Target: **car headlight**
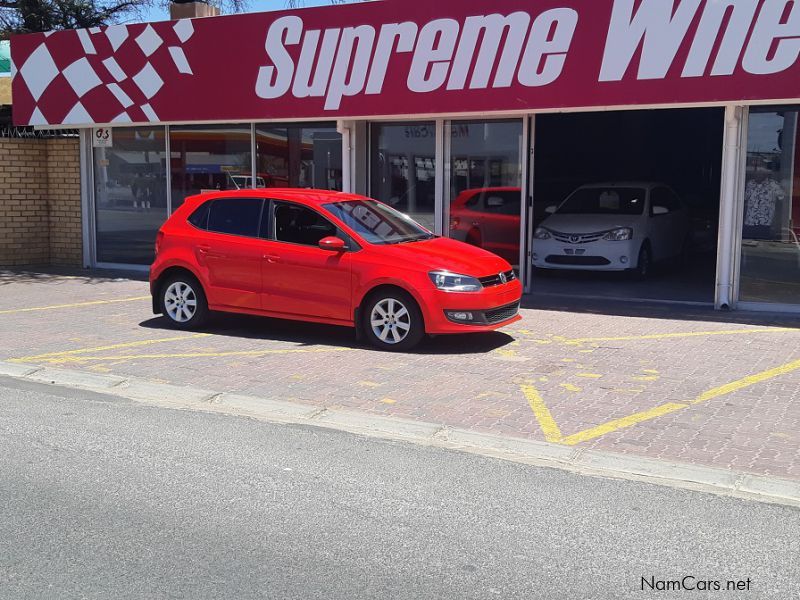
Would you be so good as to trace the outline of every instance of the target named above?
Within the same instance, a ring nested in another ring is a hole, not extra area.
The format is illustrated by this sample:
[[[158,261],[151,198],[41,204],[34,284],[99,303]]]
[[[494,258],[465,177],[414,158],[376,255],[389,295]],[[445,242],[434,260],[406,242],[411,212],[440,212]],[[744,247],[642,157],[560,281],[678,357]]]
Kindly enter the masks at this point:
[[[473,292],[480,291],[483,287],[478,279],[470,276],[452,273],[445,271],[434,271],[429,273],[430,279],[437,288],[444,291],[465,292]]]
[[[620,228],[609,231],[603,237],[604,240],[613,241],[627,241],[632,239],[633,235],[633,230],[630,228]]]
[[[546,228],[542,227],[537,227],[534,233],[534,238],[544,240],[549,239],[552,237],[550,232]]]

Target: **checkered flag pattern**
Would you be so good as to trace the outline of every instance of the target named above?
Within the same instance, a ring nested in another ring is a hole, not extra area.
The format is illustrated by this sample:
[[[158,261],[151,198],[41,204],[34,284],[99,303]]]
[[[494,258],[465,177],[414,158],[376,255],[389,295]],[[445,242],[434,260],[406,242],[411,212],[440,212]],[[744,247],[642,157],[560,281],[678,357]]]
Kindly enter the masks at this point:
[[[118,25],[60,32],[56,34],[42,34],[39,43],[31,45],[29,53],[25,57],[13,56],[17,67],[16,78],[22,81],[14,87],[15,98],[21,94],[28,94],[32,111],[27,119],[28,125],[110,123],[143,122],[158,121],[158,95],[166,81],[194,75],[185,51],[194,33],[193,21],[186,19],[179,21],[130,25]],[[53,51],[53,35],[58,35],[58,52]]]

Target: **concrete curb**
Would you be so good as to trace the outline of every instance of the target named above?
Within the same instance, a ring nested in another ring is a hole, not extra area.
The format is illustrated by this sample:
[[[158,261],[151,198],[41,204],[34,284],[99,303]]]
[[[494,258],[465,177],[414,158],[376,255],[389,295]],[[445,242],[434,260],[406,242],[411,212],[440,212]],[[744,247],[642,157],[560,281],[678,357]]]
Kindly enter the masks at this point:
[[[10,363],[0,361],[0,376],[109,394],[155,406],[196,410],[256,418],[272,422],[322,427],[377,438],[402,441],[466,452],[527,464],[561,469],[581,474],[634,480],[767,502],[800,507],[800,481],[761,476],[743,472],[563,446],[542,441],[513,438],[449,427],[439,424],[378,415],[342,409],[334,409],[244,395],[225,393],[140,379]]]

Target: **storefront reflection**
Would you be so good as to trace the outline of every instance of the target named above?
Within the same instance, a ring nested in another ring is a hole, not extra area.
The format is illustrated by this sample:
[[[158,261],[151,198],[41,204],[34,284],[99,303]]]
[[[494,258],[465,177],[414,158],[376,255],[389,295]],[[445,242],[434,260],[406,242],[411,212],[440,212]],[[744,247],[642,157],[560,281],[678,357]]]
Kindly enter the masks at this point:
[[[521,176],[522,120],[501,120],[497,121],[453,121],[447,124],[450,141],[449,145],[450,183],[449,230],[451,237],[483,248],[500,256],[516,267],[520,264],[521,208]]]
[[[452,202],[450,208],[450,237],[485,249],[498,255],[513,265],[519,264],[521,208],[521,189],[512,187],[465,189]]]
[[[796,304],[800,295],[800,244],[797,239],[800,234],[800,189],[796,178],[799,171],[800,159],[796,152],[798,133],[796,110],[753,109],[749,118],[748,145],[742,238],[740,301]]]
[[[151,263],[156,232],[166,218],[166,162],[164,128],[115,128],[113,132],[113,148],[96,148],[94,152],[96,243],[97,262],[106,263],[145,264]]]

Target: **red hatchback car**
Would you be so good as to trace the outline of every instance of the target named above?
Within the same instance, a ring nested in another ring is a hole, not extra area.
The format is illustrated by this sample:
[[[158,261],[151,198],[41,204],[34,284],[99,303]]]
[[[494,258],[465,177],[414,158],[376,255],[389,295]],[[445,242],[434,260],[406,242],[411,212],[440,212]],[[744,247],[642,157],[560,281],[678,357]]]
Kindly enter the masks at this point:
[[[508,262],[480,248],[435,235],[405,215],[376,200],[352,194],[314,190],[284,189],[262,189],[208,193],[188,198],[163,225],[157,234],[156,257],[149,274],[154,313],[162,313],[176,328],[199,328],[210,311],[234,312],[355,327],[377,347],[389,350],[409,350],[427,334],[451,334],[494,330],[517,320],[522,288]]]

